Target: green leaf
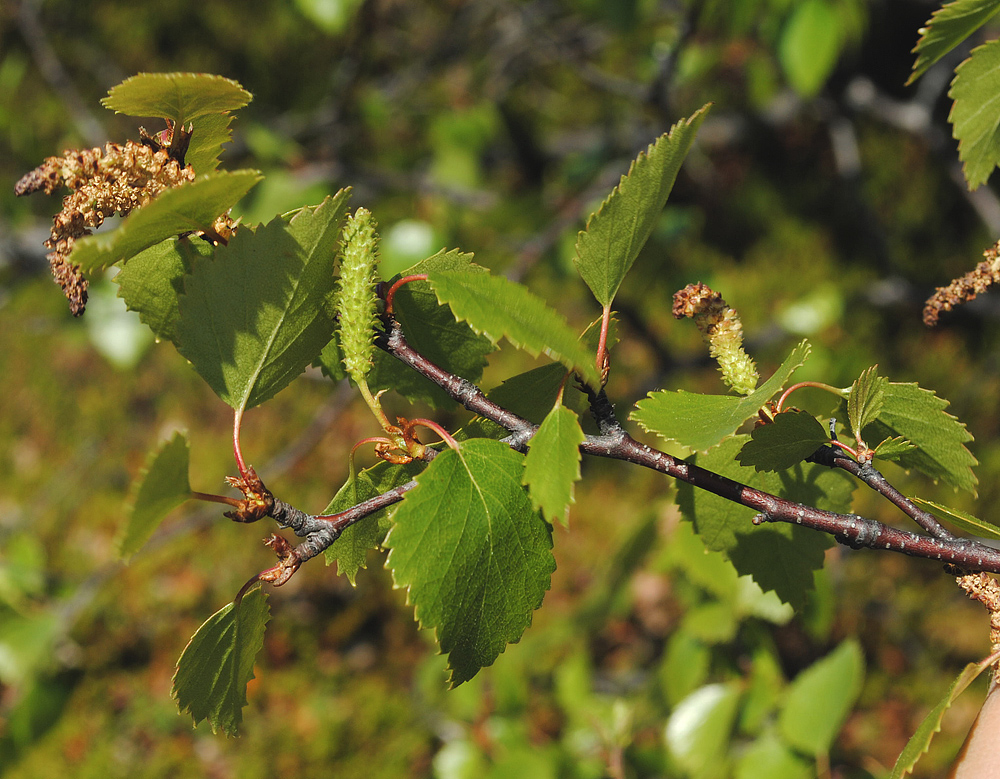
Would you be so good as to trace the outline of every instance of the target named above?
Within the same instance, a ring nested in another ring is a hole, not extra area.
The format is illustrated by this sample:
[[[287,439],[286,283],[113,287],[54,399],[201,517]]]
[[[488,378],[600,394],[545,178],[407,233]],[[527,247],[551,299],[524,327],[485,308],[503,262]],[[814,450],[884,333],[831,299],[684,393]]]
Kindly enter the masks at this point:
[[[176,324],[179,316],[178,298],[183,292],[184,276],[190,272],[195,259],[209,260],[214,256],[215,248],[207,242],[197,238],[171,238],[147,249],[134,256],[113,279],[119,287],[118,297],[122,297],[130,310],[137,311],[141,321],[150,328],[158,340],[169,340],[177,344]]]
[[[881,411],[884,403],[885,389],[888,383],[887,379],[878,375],[877,366],[872,366],[860,375],[858,379],[852,385],[848,398],[848,413],[853,437],[857,440],[861,440],[863,428],[876,419]]]
[[[910,499],[915,503],[931,511],[939,517],[948,521],[960,529],[975,536],[989,539],[1000,540],[1000,528],[993,524],[982,520],[966,512],[944,506],[940,504],[914,497]]]
[[[737,457],[743,467],[753,466],[758,471],[777,471],[789,468],[810,456],[821,446],[829,442],[829,435],[817,419],[805,411],[791,410],[775,415],[773,422],[756,427],[751,434],[751,440],[744,445]]]
[[[196,725],[207,718],[214,733],[221,729],[228,735],[236,736],[242,720],[242,708],[247,705],[246,686],[253,677],[254,659],[263,645],[265,627],[269,617],[266,594],[257,586],[246,594],[238,604],[228,604],[205,622],[192,637],[178,661],[174,676],[171,694],[177,703],[179,711],[190,713]]]
[[[110,90],[108,96],[102,99],[102,105],[115,112],[138,117],[158,117],[172,120],[183,127],[195,118],[210,114],[221,114],[242,108],[252,100],[252,96],[238,82],[218,76],[198,73],[142,73],[127,79]]]
[[[793,350],[774,374],[751,394],[743,397],[728,395],[705,395],[686,392],[661,390],[649,394],[647,398],[638,402],[630,417],[648,431],[697,451],[706,451],[734,432],[745,422],[752,417],[776,394],[782,389],[794,371],[803,364],[810,351],[809,342],[803,341]]]
[[[944,411],[950,403],[913,383],[888,383],[885,388],[884,403],[878,419],[863,430],[865,439],[878,441],[901,435],[918,447],[895,458],[905,469],[915,469],[936,480],[940,479],[957,488],[966,490],[975,495],[978,481],[971,467],[978,462],[964,445],[972,439],[964,424]]]
[[[836,65],[840,50],[842,37],[840,19],[831,4],[825,0],[805,0],[797,4],[785,25],[778,43],[778,58],[791,86],[803,97],[810,98],[818,94]]]
[[[504,336],[515,346],[536,356],[542,353],[581,375],[591,387],[600,387],[600,376],[594,364],[595,357],[580,342],[563,317],[522,286],[493,275],[449,272],[431,272],[428,279],[440,302],[449,305],[457,319],[467,321],[474,331],[486,336],[494,345]]]
[[[1000,10],[1000,0],[957,0],[944,5],[932,14],[925,27],[918,31],[921,37],[913,51],[917,56],[912,73],[906,83],[908,85],[915,81],[933,65],[970,35],[981,27]]]
[[[118,555],[124,559],[129,558],[143,546],[168,513],[189,498],[191,491],[188,474],[189,464],[189,441],[184,433],[176,432],[171,439],[163,443],[147,456],[146,465],[133,485],[133,499],[128,522],[118,540]]]
[[[581,478],[580,469],[581,454],[578,447],[586,440],[576,414],[559,404],[548,414],[528,444],[529,450],[525,458],[522,483],[529,488],[531,503],[551,523],[558,521],[568,527],[569,505],[574,502],[574,484]]]
[[[823,565],[826,551],[834,542],[829,535],[787,523],[769,523],[755,527],[751,521],[755,514],[753,510],[682,482],[678,487],[678,505],[684,517],[691,522],[708,549],[725,553],[741,575],[750,575],[764,591],[774,590],[781,600],[800,611],[804,607],[808,593],[813,587],[813,573]],[[778,473],[760,472],[739,465],[734,459],[748,437],[738,436],[727,440],[706,454],[697,456],[694,461],[700,466],[747,485],[806,505],[841,513],[850,510],[854,481],[844,473],[809,463],[801,463]]]
[[[875,458],[880,458],[886,460],[898,460],[903,455],[916,449],[916,445],[901,436],[885,439],[876,446],[872,453]]]
[[[778,719],[779,732],[787,744],[807,754],[817,756],[828,754],[835,738],[860,693],[864,675],[864,660],[862,651],[856,640],[851,639],[843,642],[832,652],[802,672],[791,682]]]
[[[523,458],[503,444],[489,439],[472,439],[462,443],[459,451],[448,449],[434,459],[417,479],[418,486],[406,494],[384,544],[390,551],[387,563],[397,587],[405,587],[421,627],[434,629],[442,652],[449,654],[450,682],[453,686],[472,678],[481,667],[492,664],[508,643],[518,641],[540,605],[555,569],[550,528],[533,508],[521,484]]]
[[[493,344],[487,339],[473,331],[467,324],[457,321],[448,307],[440,304],[430,285],[425,281],[407,283],[397,291],[394,300],[394,312],[409,345],[439,367],[473,382],[478,382],[487,363],[486,355],[494,350]],[[426,402],[436,408],[453,408],[456,404],[440,387],[384,352],[377,350],[374,356],[374,363],[367,380],[371,390],[392,389],[413,402]],[[393,279],[444,270],[488,274],[486,269],[471,262],[473,255],[455,250],[443,251],[421,261]]]
[[[184,159],[186,163],[191,165],[197,175],[214,171],[218,166],[223,145],[230,142],[232,135],[230,127],[233,117],[227,114],[210,114],[195,118],[191,123],[192,133],[187,151]]]
[[[727,776],[729,745],[738,710],[740,688],[736,683],[706,685],[693,692],[674,709],[666,723],[665,736],[667,747],[672,757],[687,775],[701,779],[715,779]]]
[[[165,191],[146,205],[133,211],[117,229],[82,238],[76,242],[70,256],[71,261],[80,265],[82,270],[90,275],[136,255],[144,250],[169,238],[183,233],[209,230],[217,218],[226,212],[263,178],[256,170],[233,171],[204,174],[191,182]]]
[[[389,526],[389,509],[382,509],[349,526],[335,542],[324,551],[327,565],[337,562],[338,574],[347,576],[353,587],[359,570],[367,567],[367,553],[382,542]],[[418,461],[405,465],[391,464],[384,461],[355,475],[346,482],[323,511],[323,515],[336,514],[412,480],[420,473],[424,466]]]
[[[686,120],[681,120],[634,160],[627,175],[622,177],[618,185],[595,213],[589,217],[585,231],[579,232],[574,261],[580,274],[602,307],[609,307],[623,280],[657,224],[681,166],[710,107],[706,105]]]
[[[816,771],[810,763],[797,755],[771,733],[753,743],[741,754],[733,779],[810,779],[816,776]]]
[[[959,157],[963,164],[963,172],[969,189],[973,190],[987,181],[1000,159],[1000,41],[994,40],[974,49],[968,59],[958,66],[948,95],[955,101],[948,119],[953,124],[953,135],[959,142]]]
[[[333,267],[341,221],[345,213],[349,190],[342,190],[318,206],[292,212],[256,229],[241,228],[226,247],[218,249],[213,261],[196,261],[185,285],[185,294],[180,298],[179,349],[223,401],[238,411],[257,406],[281,390],[318,357],[330,340],[333,326],[322,305],[334,286]]]
[[[982,662],[968,664],[950,686],[943,699],[928,713],[906,745],[898,758],[888,779],[900,779],[911,772],[920,758],[928,749],[935,734],[941,730],[941,723],[946,712],[954,702],[982,672],[988,668],[997,660],[993,655]],[[995,687],[990,694],[995,694]],[[994,733],[990,738],[996,738]]]

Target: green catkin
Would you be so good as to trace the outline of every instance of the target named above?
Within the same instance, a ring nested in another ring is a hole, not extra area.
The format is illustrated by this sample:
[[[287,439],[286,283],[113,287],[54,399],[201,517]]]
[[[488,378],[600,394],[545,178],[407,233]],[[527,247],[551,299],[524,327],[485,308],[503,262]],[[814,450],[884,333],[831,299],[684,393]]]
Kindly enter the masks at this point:
[[[376,222],[367,209],[359,208],[354,215],[349,215],[341,235],[341,253],[340,274],[335,295],[335,307],[339,317],[339,333],[344,365],[351,379],[359,386],[363,384],[372,364],[377,297],[375,290],[375,270],[378,260]]]

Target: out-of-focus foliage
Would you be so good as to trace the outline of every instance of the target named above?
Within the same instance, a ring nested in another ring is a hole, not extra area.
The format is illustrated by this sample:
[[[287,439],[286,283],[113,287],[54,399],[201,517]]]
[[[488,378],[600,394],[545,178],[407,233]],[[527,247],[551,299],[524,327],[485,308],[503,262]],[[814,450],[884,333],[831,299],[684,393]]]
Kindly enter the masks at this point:
[[[695,329],[670,317],[671,292],[699,279],[719,290],[743,318],[748,349],[767,376],[806,334],[815,352],[806,368],[843,387],[876,362],[882,376],[932,389],[976,436],[980,501],[886,464],[885,471],[904,490],[996,523],[1000,477],[996,305],[987,297],[927,332],[920,323],[921,302],[933,289],[972,267],[1000,227],[992,188],[965,191],[947,118],[949,73],[979,40],[974,36],[907,89],[917,31],[934,8],[916,0],[783,0],[671,2],[388,0],[154,4],[21,0],[0,6],[0,173],[0,339],[0,774],[7,776],[431,776],[602,776],[619,766],[637,776],[663,775],[810,776],[817,765],[802,746],[827,741],[791,730],[791,688],[839,647],[861,646],[866,670],[858,702],[829,750],[833,770],[858,778],[888,771],[916,726],[964,665],[987,653],[986,620],[930,562],[838,549],[827,552],[801,616],[793,616],[690,534],[662,477],[585,460],[568,530],[555,526],[553,587],[524,638],[472,681],[453,691],[374,552],[352,585],[316,561],[270,598],[272,616],[238,741],[217,739],[178,715],[168,696],[173,665],[188,636],[270,560],[253,529],[231,524],[215,509],[176,511],[127,569],[115,559],[127,488],[149,448],[181,426],[191,431],[191,487],[218,490],[230,469],[230,411],[172,351],[146,344],[109,363],[131,325],[110,308],[100,352],[93,341],[101,311],[74,322],[46,276],[43,247],[54,203],[13,200],[13,182],[53,152],[135,136],[134,122],[98,107],[108,88],[137,71],[206,71],[232,77],[253,92],[221,167],[260,169],[268,175],[242,210],[244,223],[256,224],[350,186],[381,223],[385,277],[446,246],[476,253],[476,262],[529,283],[581,329],[599,313],[571,269],[580,221],[617,182],[638,150],[708,101],[715,101],[652,237],[614,299],[622,335],[608,389],[614,401],[634,401],[655,388],[723,392]],[[305,508],[325,507],[346,476],[350,446],[373,431],[368,413],[325,383],[299,382],[244,421],[244,449],[268,483]],[[970,692],[953,704],[916,776],[941,776],[979,706]],[[506,349],[490,357],[485,386],[532,367],[528,358]],[[713,729],[679,728],[676,712],[718,712]],[[884,521],[897,515],[873,496],[857,508]],[[684,743],[722,745],[698,766]]]

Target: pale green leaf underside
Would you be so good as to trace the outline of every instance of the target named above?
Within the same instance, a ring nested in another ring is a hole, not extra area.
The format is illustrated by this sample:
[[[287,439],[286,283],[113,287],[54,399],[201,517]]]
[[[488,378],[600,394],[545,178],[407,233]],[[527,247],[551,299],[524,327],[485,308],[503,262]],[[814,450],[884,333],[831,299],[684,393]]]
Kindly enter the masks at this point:
[[[219,172],[202,175],[190,183],[165,191],[146,205],[133,211],[117,229],[82,238],[77,241],[70,255],[70,261],[80,265],[84,273],[92,274],[130,257],[173,236],[210,229],[216,218],[225,213],[263,178],[258,172],[251,169],[231,172]]]
[[[933,13],[926,26],[919,31],[921,36],[912,52],[918,55],[906,85],[911,84],[933,65],[984,24],[1000,10],[1000,0],[956,0],[944,5]]]
[[[196,725],[207,718],[214,733],[220,729],[228,735],[236,736],[242,720],[242,709],[247,703],[246,686],[253,677],[254,659],[263,645],[265,627],[269,617],[266,595],[259,586],[245,594],[239,605],[229,604],[207,620],[192,637],[178,661],[171,693],[181,712],[189,711]]]
[[[589,219],[585,230],[578,234],[574,261],[582,277],[602,306],[610,305],[622,282],[659,219],[682,164],[710,106],[706,105],[688,119],[679,122],[634,160],[628,173],[594,214]]]
[[[185,434],[177,431],[174,436],[149,453],[146,465],[136,481],[133,490],[133,500],[128,521],[118,541],[118,553],[121,558],[127,559],[137,552],[148,540],[167,514],[188,498],[191,492],[188,475],[189,463],[189,444]]]
[[[912,501],[925,508],[954,525],[963,531],[978,537],[996,540],[1000,540],[1000,527],[982,520],[966,512],[913,496]]]
[[[560,521],[565,527],[568,523],[569,505],[573,502],[574,483],[581,478],[579,445],[586,440],[576,414],[562,405],[558,405],[550,411],[528,444],[529,449],[524,462],[523,483],[528,487],[532,505],[543,514],[549,522]]]
[[[227,246],[218,250],[214,260],[196,262],[185,284],[185,294],[180,298],[179,349],[223,401],[238,411],[256,406],[280,391],[316,359],[330,340],[334,326],[324,309],[324,301],[334,286],[333,267],[340,229],[350,191],[342,190],[318,206],[286,214],[255,230],[241,228]]]
[[[794,371],[804,363],[811,347],[804,341],[795,347],[775,373],[751,394],[743,397],[728,395],[705,395],[680,391],[663,390],[651,393],[637,404],[630,418],[648,431],[697,451],[705,451],[736,431],[743,423],[752,417],[778,392],[782,389]]]
[[[959,142],[959,157],[963,164],[963,172],[969,188],[973,190],[987,181],[1000,159],[1000,41],[992,41],[973,50],[970,57],[958,67],[949,95],[955,101],[948,120],[953,124],[953,135]]]
[[[431,272],[427,277],[441,303],[449,305],[457,319],[468,322],[472,329],[496,343],[504,336],[516,347],[535,355],[544,354],[580,374],[591,387],[600,387],[600,377],[595,366],[595,357],[580,342],[563,317],[524,287],[499,276],[450,272]]]
[[[508,644],[519,640],[547,591],[555,567],[550,528],[533,508],[521,483],[523,458],[504,444],[486,438],[463,441],[458,452],[448,449],[434,459],[417,479],[418,486],[406,494],[384,544],[390,551],[386,566],[391,569],[396,587],[408,588],[408,598],[422,627],[434,629],[442,652],[447,654],[452,686],[468,680],[482,667],[491,665]]]
[[[990,667],[995,658],[991,657],[981,662],[968,664],[950,686],[942,700],[928,713],[906,745],[898,758],[888,779],[900,779],[911,772],[920,758],[928,749],[935,734],[941,730],[941,725],[944,715],[954,702],[983,671]]]
[[[220,114],[242,108],[251,101],[252,95],[237,82],[220,76],[197,73],[142,73],[127,79],[110,90],[108,96],[101,101],[105,107],[118,113],[139,117],[161,117],[185,125],[193,119],[209,114]]]

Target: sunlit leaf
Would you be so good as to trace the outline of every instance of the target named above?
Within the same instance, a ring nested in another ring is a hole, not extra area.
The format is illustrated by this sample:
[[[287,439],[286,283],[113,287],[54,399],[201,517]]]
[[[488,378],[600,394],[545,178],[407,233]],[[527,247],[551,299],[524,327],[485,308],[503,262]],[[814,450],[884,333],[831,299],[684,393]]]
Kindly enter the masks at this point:
[[[792,374],[806,360],[810,349],[807,342],[803,341],[793,350],[774,374],[751,394],[743,397],[728,395],[705,395],[680,391],[658,390],[637,403],[629,418],[639,423],[644,429],[698,451],[705,451],[736,431],[743,423],[752,417],[776,394],[782,389]]]
[[[1000,540],[1000,527],[982,520],[964,511],[947,507],[937,503],[913,496],[912,501],[935,514],[940,518],[944,519],[960,529],[972,535],[983,538]]]
[[[532,504],[550,522],[560,521],[564,526],[568,524],[569,505],[574,502],[574,483],[580,479],[580,445],[585,439],[576,414],[559,404],[547,415],[528,445],[529,449],[524,462],[523,483],[528,487]]]
[[[459,451],[448,449],[435,458],[417,480],[419,485],[408,493],[393,518],[394,523],[383,545],[391,549],[387,562],[397,587],[405,587],[421,627],[434,629],[442,652],[447,654],[452,686],[468,680],[482,667],[492,664],[508,643],[518,641],[531,621],[533,611],[540,606],[555,567],[550,528],[533,508],[521,483],[523,458],[504,444],[488,439],[471,439],[462,443]]]
[[[118,541],[118,555],[126,560],[143,546],[168,513],[190,497],[189,472],[189,444],[185,433],[176,432],[172,438],[164,442],[148,455],[146,465],[133,485],[133,500],[128,521]]]
[[[231,141],[232,135],[230,127],[233,117],[227,114],[207,114],[196,118],[191,122],[192,132],[189,144],[184,161],[192,166],[196,174],[201,174],[213,171],[218,167],[222,147]]]
[[[835,10],[827,0],[804,0],[795,4],[782,32],[778,45],[778,58],[791,86],[803,97],[814,97],[824,85],[836,64],[840,50],[842,33],[840,20]]]
[[[818,756],[828,754],[835,738],[860,693],[864,677],[864,660],[862,651],[856,640],[850,639],[840,644],[835,650],[800,673],[790,684],[778,720],[779,731],[786,743],[807,754]]]
[[[886,460],[897,460],[903,455],[914,450],[916,446],[905,438],[901,436],[897,436],[892,438],[888,438],[879,443],[875,448],[872,453],[875,458],[880,458]]]
[[[963,164],[963,174],[971,191],[987,181],[1000,159],[1000,41],[993,40],[973,50],[970,57],[958,66],[948,95],[955,101],[948,119],[953,124],[953,135],[959,142],[959,157]]]
[[[675,124],[668,133],[661,136],[634,160],[627,175],[622,177],[618,185],[595,213],[590,216],[585,230],[578,234],[574,261],[580,274],[602,306],[610,306],[622,282],[659,220],[680,168],[709,109],[707,105],[690,117]]]
[[[856,440],[861,438],[863,428],[876,419],[883,408],[886,387],[888,383],[887,379],[878,375],[877,366],[873,366],[861,374],[851,387],[847,402],[852,434]]]
[[[767,734],[748,746],[741,755],[734,774],[734,779],[811,779],[817,775],[812,764],[798,755],[778,738],[772,734]]]
[[[759,471],[777,471],[787,469],[809,457],[822,445],[829,442],[829,435],[820,422],[808,412],[793,410],[776,414],[772,423],[760,425],[753,430],[750,440],[742,448],[737,458],[742,466],[753,466]]]
[[[334,325],[324,310],[324,301],[334,286],[333,263],[349,191],[343,190],[318,206],[286,214],[255,230],[241,228],[226,247],[219,249],[212,261],[195,261],[180,301],[179,349],[223,401],[237,410],[252,408],[280,391],[317,358],[330,340]]]
[[[699,688],[679,703],[671,713],[665,728],[665,740],[671,756],[687,775],[701,779],[714,779],[728,775],[728,748],[738,709],[740,689],[736,683],[724,684],[712,684]]]
[[[495,344],[504,336],[516,347],[536,356],[542,353],[570,369],[579,372],[591,387],[600,387],[600,376],[594,364],[595,357],[581,343],[563,317],[524,287],[496,275],[449,272],[432,272],[428,279],[440,302],[448,304],[457,319],[467,321],[471,327]]]
[[[80,265],[83,272],[91,275],[120,261],[128,259],[168,238],[189,232],[209,230],[217,218],[226,212],[263,178],[256,170],[233,171],[204,174],[191,182],[165,191],[146,205],[133,211],[117,229],[78,239],[70,255],[71,261]]]
[[[247,705],[246,691],[248,682],[254,678],[254,659],[263,645],[265,627],[269,617],[266,595],[259,586],[246,593],[239,604],[230,603],[206,621],[191,638],[178,661],[171,692],[181,712],[190,712],[195,724],[207,719],[214,733],[220,729],[229,736],[237,735],[242,719],[242,708]]]
[[[118,113],[140,117],[161,117],[185,125],[193,119],[209,114],[220,114],[242,108],[252,100],[252,95],[237,82],[220,76],[197,73],[142,73],[127,79],[110,90],[108,96],[101,101],[105,107]]]
[[[910,85],[938,61],[970,35],[981,27],[1000,10],[1000,0],[956,0],[942,6],[932,14],[925,27],[919,30],[920,37],[913,51],[917,56],[912,73],[906,83]]]

